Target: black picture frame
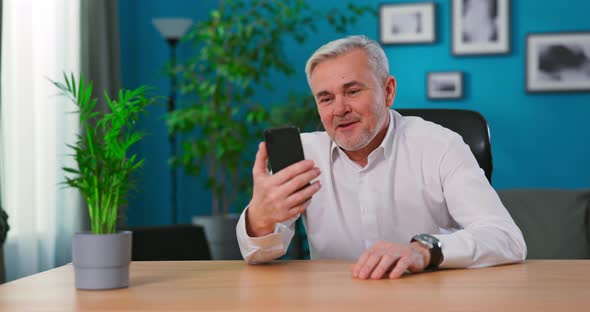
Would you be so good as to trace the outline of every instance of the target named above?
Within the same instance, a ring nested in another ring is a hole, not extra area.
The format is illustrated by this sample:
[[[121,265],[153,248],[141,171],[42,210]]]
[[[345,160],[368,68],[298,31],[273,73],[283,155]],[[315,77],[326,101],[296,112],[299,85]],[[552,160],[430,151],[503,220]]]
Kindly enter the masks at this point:
[[[411,44],[430,44],[436,42],[436,6],[434,2],[421,2],[419,3],[397,3],[381,4],[379,7],[379,21],[378,26],[379,40],[382,45]]]
[[[579,31],[577,32],[561,32],[529,33],[526,37],[525,76],[525,88],[528,93],[553,92],[590,92],[590,31]]]
[[[488,0],[475,2],[472,0],[452,0],[452,7],[451,5],[452,17],[451,34],[452,40],[452,55],[457,56],[478,55],[509,54],[511,49],[510,41],[511,35],[510,24],[511,0]]]
[[[464,73],[461,71],[440,71],[436,72],[428,72],[426,76],[426,88],[427,98],[431,100],[463,99],[464,93]]]

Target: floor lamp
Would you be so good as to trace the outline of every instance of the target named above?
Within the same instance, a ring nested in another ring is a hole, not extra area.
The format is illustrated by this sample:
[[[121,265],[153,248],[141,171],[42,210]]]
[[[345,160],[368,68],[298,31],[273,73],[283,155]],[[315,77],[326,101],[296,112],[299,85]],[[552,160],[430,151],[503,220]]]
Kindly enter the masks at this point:
[[[156,18],[152,20],[155,27],[166,41],[170,48],[170,56],[171,68],[176,67],[176,47],[180,39],[192,24],[192,20],[187,18]],[[174,224],[178,222],[177,191],[177,182],[176,167],[173,165],[170,170],[171,187],[170,189],[171,217]],[[176,92],[177,82],[176,75],[173,71],[170,75],[171,83],[170,96],[168,102],[167,112],[169,113],[175,110]],[[174,133],[169,133],[170,152],[172,158],[176,155],[176,139]]]

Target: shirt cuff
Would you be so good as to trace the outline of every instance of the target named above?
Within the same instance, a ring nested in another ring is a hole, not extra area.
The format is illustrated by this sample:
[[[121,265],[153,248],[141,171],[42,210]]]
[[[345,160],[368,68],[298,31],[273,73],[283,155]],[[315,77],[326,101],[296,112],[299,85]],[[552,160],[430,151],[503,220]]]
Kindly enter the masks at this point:
[[[463,268],[468,267],[472,264],[474,256],[473,251],[475,248],[473,239],[467,239],[464,237],[467,232],[459,233],[459,231],[452,234],[442,234],[434,235],[442,244],[443,262],[438,266],[441,268]]]
[[[259,237],[253,237],[249,236],[246,230],[246,219],[247,207],[242,213],[236,227],[237,238],[242,256],[249,263],[265,263],[280,257],[286,253],[289,243],[295,232],[287,226],[280,223],[276,224],[273,233]]]

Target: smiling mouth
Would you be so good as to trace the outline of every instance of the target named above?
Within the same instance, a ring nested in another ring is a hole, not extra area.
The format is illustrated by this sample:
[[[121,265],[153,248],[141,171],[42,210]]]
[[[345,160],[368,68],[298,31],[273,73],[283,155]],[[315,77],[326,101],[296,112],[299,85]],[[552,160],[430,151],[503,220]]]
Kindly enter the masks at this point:
[[[344,129],[349,128],[358,122],[359,121],[352,121],[350,122],[345,122],[338,124],[337,128],[342,128]]]

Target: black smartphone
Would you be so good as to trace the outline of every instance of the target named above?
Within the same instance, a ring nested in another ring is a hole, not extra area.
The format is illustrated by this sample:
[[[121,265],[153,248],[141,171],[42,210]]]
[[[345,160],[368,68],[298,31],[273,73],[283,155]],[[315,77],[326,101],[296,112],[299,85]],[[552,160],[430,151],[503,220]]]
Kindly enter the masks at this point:
[[[304,154],[298,127],[290,126],[285,127],[269,128],[264,131],[266,146],[271,169],[274,174],[288,166],[299,161],[304,160]]]

